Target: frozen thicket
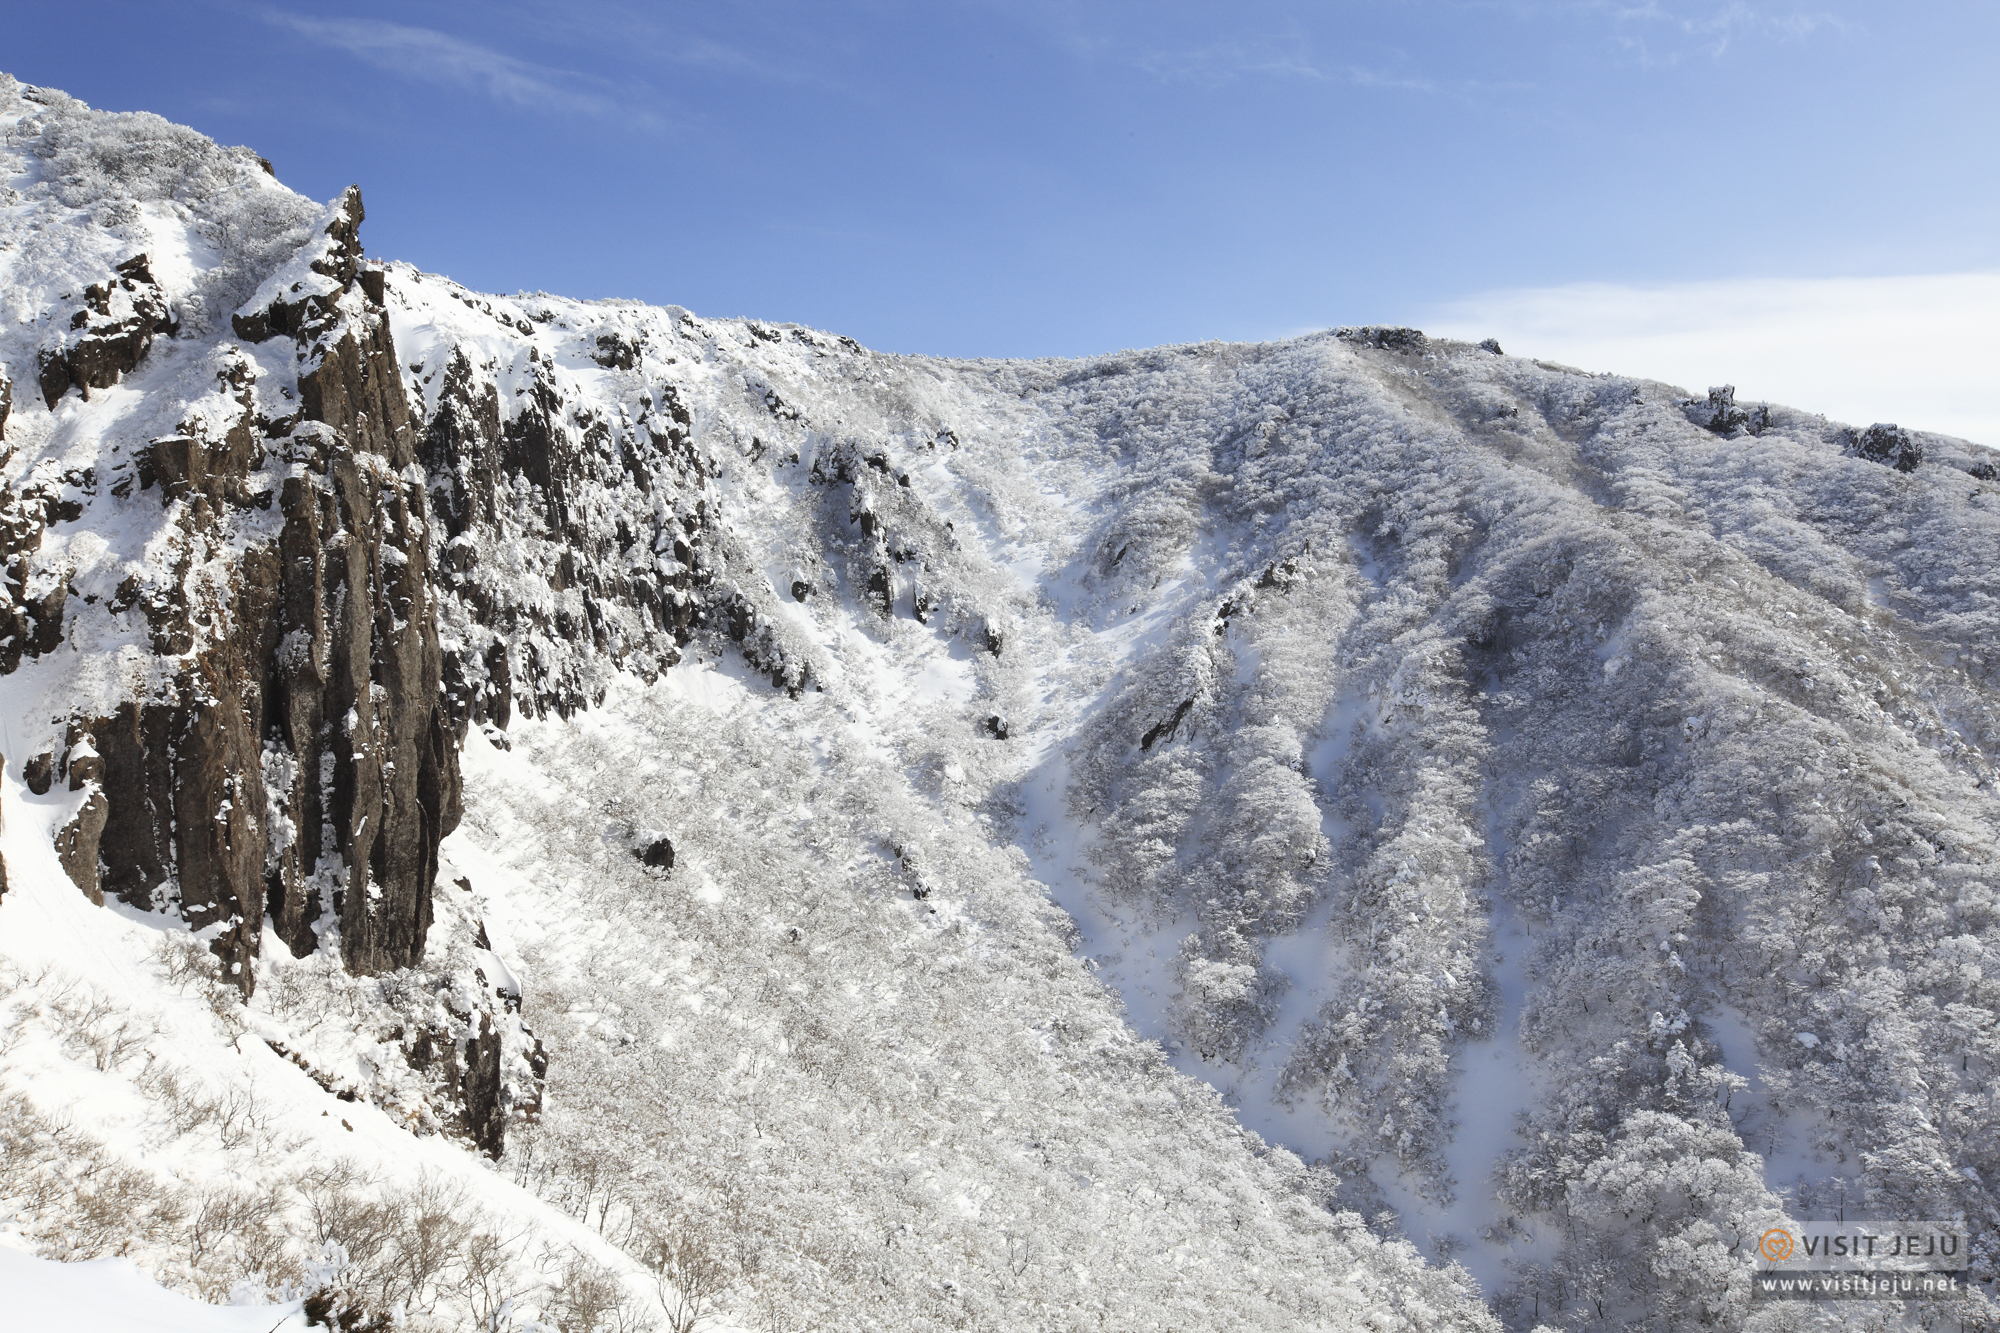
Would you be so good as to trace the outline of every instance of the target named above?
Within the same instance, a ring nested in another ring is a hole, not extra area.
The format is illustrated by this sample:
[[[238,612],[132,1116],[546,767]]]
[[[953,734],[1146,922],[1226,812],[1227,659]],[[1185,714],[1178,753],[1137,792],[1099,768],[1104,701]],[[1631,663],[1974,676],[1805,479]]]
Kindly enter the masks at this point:
[[[18,1244],[126,1253],[183,1290],[290,1292],[352,1317],[617,1328],[1477,1328],[1791,1328],[1750,1305],[1748,1244],[1766,1226],[1845,1210],[1976,1223],[1969,1319],[1991,1311],[2000,989],[1994,839],[1997,493],[1991,452],[1958,440],[1580,371],[1375,326],[1256,346],[1199,344],[1060,363],[891,358],[806,328],[532,294],[498,297],[361,254],[358,192],[318,208],[283,190],[248,152],[6,83],[11,170],[0,358],[14,384],[3,478],[6,933],[21,1021],[0,1076],[25,1131],[0,1140],[0,1207]],[[177,1229],[223,1217],[229,1244],[188,1251]]]

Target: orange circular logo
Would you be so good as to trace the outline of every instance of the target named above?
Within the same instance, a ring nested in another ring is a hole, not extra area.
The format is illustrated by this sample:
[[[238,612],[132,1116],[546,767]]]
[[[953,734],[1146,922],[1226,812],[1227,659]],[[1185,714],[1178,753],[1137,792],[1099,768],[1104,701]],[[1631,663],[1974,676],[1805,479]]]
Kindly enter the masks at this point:
[[[1766,1261],[1775,1263],[1789,1260],[1794,1250],[1794,1238],[1790,1232],[1781,1228],[1772,1228],[1763,1233],[1758,1242],[1758,1251]]]

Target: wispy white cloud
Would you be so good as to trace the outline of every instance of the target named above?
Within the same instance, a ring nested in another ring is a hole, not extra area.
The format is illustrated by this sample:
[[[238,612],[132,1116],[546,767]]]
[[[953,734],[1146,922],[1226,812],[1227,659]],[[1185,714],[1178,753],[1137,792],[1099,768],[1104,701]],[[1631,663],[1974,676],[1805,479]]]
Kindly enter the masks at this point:
[[[699,16],[713,27],[727,31],[733,40],[723,41],[695,29],[694,17],[646,0],[572,0],[556,9],[531,8],[517,11],[518,21],[544,41],[570,49],[620,51],[625,59],[698,70],[776,85],[836,90],[846,87],[839,49],[801,39],[802,34],[823,33],[799,11],[781,4],[754,7],[734,12],[725,9]]]
[[[1144,50],[1133,59],[1138,68],[1158,78],[1206,83],[1221,83],[1244,77],[1273,76],[1325,81],[1330,77],[1313,59],[1303,40],[1294,37],[1232,40],[1174,50]]]
[[[1261,79],[1289,80],[1390,91],[1458,95],[1522,88],[1528,85],[1434,78],[1427,75],[1318,56],[1302,38],[1224,42],[1172,50],[1150,50],[1129,58],[1142,71],[1160,80],[1218,86],[1242,80]]]
[[[1823,33],[1855,38],[1866,30],[1859,21],[1831,10],[1766,5],[1744,0],[1426,0],[1437,8],[1506,13],[1523,25],[1585,34],[1586,39],[1601,42],[1646,65],[1673,66],[1694,58],[1718,59],[1744,46],[1803,40]]]
[[[1859,30],[1856,24],[1840,15],[1821,10],[1775,9],[1734,0],[1723,3],[1682,3],[1677,0],[1584,0],[1574,8],[1610,19],[1615,39],[1620,45],[1649,64],[1674,64],[1690,54],[1719,58],[1740,45],[1757,39],[1800,40],[1822,31],[1852,36]]]
[[[413,79],[464,88],[525,109],[617,119],[629,124],[656,125],[658,117],[633,105],[632,90],[622,90],[602,79],[523,60],[445,32],[379,20],[318,19],[266,11],[262,17],[314,41],[340,49],[381,69]]]
[[[1583,367],[1662,380],[1699,393],[1712,384],[1735,383],[1742,398],[1776,401],[1852,423],[1891,421],[2000,446],[2000,382],[1991,369],[2000,362],[2000,271],[1905,277],[1712,281],[1646,287],[1593,284],[1488,293],[1423,311],[1418,321],[1431,333],[1474,340],[1493,335],[1510,351]]]

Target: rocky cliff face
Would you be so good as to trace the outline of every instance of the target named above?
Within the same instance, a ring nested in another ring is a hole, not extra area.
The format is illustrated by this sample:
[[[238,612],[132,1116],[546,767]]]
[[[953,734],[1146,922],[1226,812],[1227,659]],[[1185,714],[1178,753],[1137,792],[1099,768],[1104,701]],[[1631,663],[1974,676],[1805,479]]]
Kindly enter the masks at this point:
[[[413,270],[365,263],[359,190],[338,198],[229,320],[234,339],[188,336],[143,253],[108,264],[37,353],[44,398],[58,423],[92,391],[128,380],[173,409],[163,431],[74,467],[39,467],[0,500],[0,552],[8,562],[0,672],[124,634],[122,679],[58,714],[49,744],[19,759],[34,791],[72,790],[75,807],[57,835],[64,865],[86,896],[179,913],[249,990],[266,926],[297,957],[328,946],[358,975],[409,967],[423,960],[441,842],[460,817],[457,747],[469,726],[500,734],[518,709],[567,715],[596,701],[620,670],[653,680],[701,633],[732,641],[773,686],[797,694],[816,685],[816,651],[786,620],[779,603],[835,594],[842,582],[885,624],[902,614],[998,651],[998,622],[934,577],[956,542],[884,446],[837,437],[799,463],[816,427],[768,374],[736,384],[766,428],[742,439],[726,412],[710,425],[711,447],[794,468],[820,516],[776,580],[717,520],[717,459],[694,444],[699,388],[685,373],[738,341],[774,363],[843,364],[861,354],[853,344],[798,330],[714,330],[684,312],[493,301]],[[119,522],[146,529],[145,551],[110,574],[80,564],[68,531]],[[185,369],[169,390],[152,349],[164,337]],[[941,424],[911,443],[925,455],[957,444]],[[441,327],[444,306],[467,312],[469,328]],[[398,348],[397,317],[414,341]]]
[[[267,913],[279,939],[301,956],[331,933],[349,969],[372,974],[422,959],[440,842],[459,817],[456,751],[440,693],[441,658],[430,581],[431,522],[387,321],[361,276],[359,191],[347,191],[290,283],[235,326],[246,342],[278,341],[296,365],[296,389],[266,400],[259,365],[239,347],[219,346],[214,357],[223,410],[191,413],[174,433],[153,439],[136,467],[138,498],[151,496],[166,510],[165,539],[179,557],[151,580],[128,578],[111,607],[140,613],[162,669],[156,687],[102,715],[72,718],[57,771],[89,795],[63,834],[66,865],[87,895],[108,890],[140,909],[175,903],[193,930],[214,932],[216,950],[246,986]],[[52,649],[45,633],[30,636],[30,651]],[[54,607],[32,625],[61,622]]]
[[[30,367],[42,394],[27,442],[32,460],[0,494],[0,675],[42,698],[48,730],[9,758],[35,795],[68,800],[53,836],[62,867],[88,898],[176,915],[203,937],[246,996],[255,986],[257,954],[271,936],[297,958],[326,950],[359,977],[424,963],[442,840],[460,818],[458,746],[469,713],[445,694],[436,562],[442,546],[386,311],[382,270],[363,263],[359,190],[337,198],[230,320],[232,338],[194,327],[177,305],[198,303],[200,286],[157,279],[146,253],[102,255],[102,273],[54,292]],[[526,1072],[501,1067],[502,1034],[520,1027],[489,987],[451,983],[463,1001],[409,1027],[402,1045],[413,1068],[434,1074],[463,1131],[497,1153],[510,1100]],[[22,445],[10,382],[22,372],[19,353],[0,379],[0,437],[9,453]],[[92,395],[122,384],[136,391],[140,420],[105,424]],[[78,251],[117,241],[84,221]],[[507,718],[505,683],[487,714]]]
[[[445,599],[446,687],[458,723],[505,727],[515,702],[535,713],[569,714],[601,699],[609,673],[628,668],[648,680],[680,660],[683,647],[706,628],[728,635],[775,685],[797,692],[812,681],[808,658],[772,630],[757,608],[772,592],[766,584],[742,586],[730,575],[726,536],[713,521],[712,464],[691,444],[692,415],[675,383],[644,374],[640,339],[613,332],[594,336],[545,308],[530,315],[499,310],[438,280],[398,267],[390,276],[388,300],[400,308],[441,297],[474,304],[491,323],[479,340],[433,340],[413,366],[426,418],[419,449],[443,532],[440,590]],[[536,345],[550,333],[588,348],[589,365],[630,373],[630,401],[607,403]],[[446,291],[396,291],[398,284]]]
[[[503,312],[442,281],[364,261],[361,194],[352,188],[304,225],[295,200],[238,151],[195,142],[209,174],[276,219],[244,254],[276,257],[200,274],[161,268],[100,218],[142,216],[152,197],[128,181],[99,180],[91,113],[55,94],[26,90],[43,135],[27,151],[66,166],[38,224],[75,233],[69,270],[11,275],[18,290],[47,294],[28,324],[39,343],[0,347],[0,439],[15,457],[0,502],[0,675],[44,711],[8,758],[34,795],[64,803],[53,834],[61,866],[86,897],[177,916],[203,938],[247,996],[270,940],[298,958],[330,953],[355,977],[426,967],[442,841],[461,817],[458,747],[471,726],[500,738],[516,711],[568,714],[595,701],[620,669],[652,678],[705,628],[734,639],[775,685],[797,692],[811,685],[811,663],[773,622],[771,586],[733,571],[710,493],[714,464],[692,445],[693,412],[672,383],[653,379],[628,405],[594,392],[541,336],[559,330],[593,372],[642,372],[650,353],[644,331],[574,327],[575,309]],[[498,1153],[509,1111],[534,1104],[542,1058],[503,995],[431,968],[442,1000],[398,1029],[406,1061],[438,1083],[468,1137]],[[395,287],[430,283],[424,298],[479,310],[520,365],[503,368],[489,339],[426,339],[411,357],[394,330]],[[42,390],[24,438],[11,388],[23,372]],[[112,412],[103,392],[120,385],[141,408]],[[209,242],[248,225],[242,207]]]

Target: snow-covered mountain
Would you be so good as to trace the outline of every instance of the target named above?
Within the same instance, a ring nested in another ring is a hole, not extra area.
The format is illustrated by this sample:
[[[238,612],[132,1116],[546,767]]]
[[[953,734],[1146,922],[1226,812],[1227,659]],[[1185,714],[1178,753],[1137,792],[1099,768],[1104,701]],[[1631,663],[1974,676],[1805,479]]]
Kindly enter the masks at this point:
[[[956,362],[882,355],[819,331],[626,303],[483,294],[362,252],[359,190],[321,206],[287,191],[252,152],[0,78],[6,165],[0,208],[1,593],[0,1244],[70,1261],[121,1255],[163,1284],[211,1300],[308,1300],[285,1318],[484,1328],[1695,1328],[1755,1324],[1746,1253],[1766,1226],[1839,1214],[1969,1220],[1978,1284],[1992,1282],[2000,1148],[1994,680],[2000,460],[1975,444],[1565,368],[1383,327],[1059,362]]]

